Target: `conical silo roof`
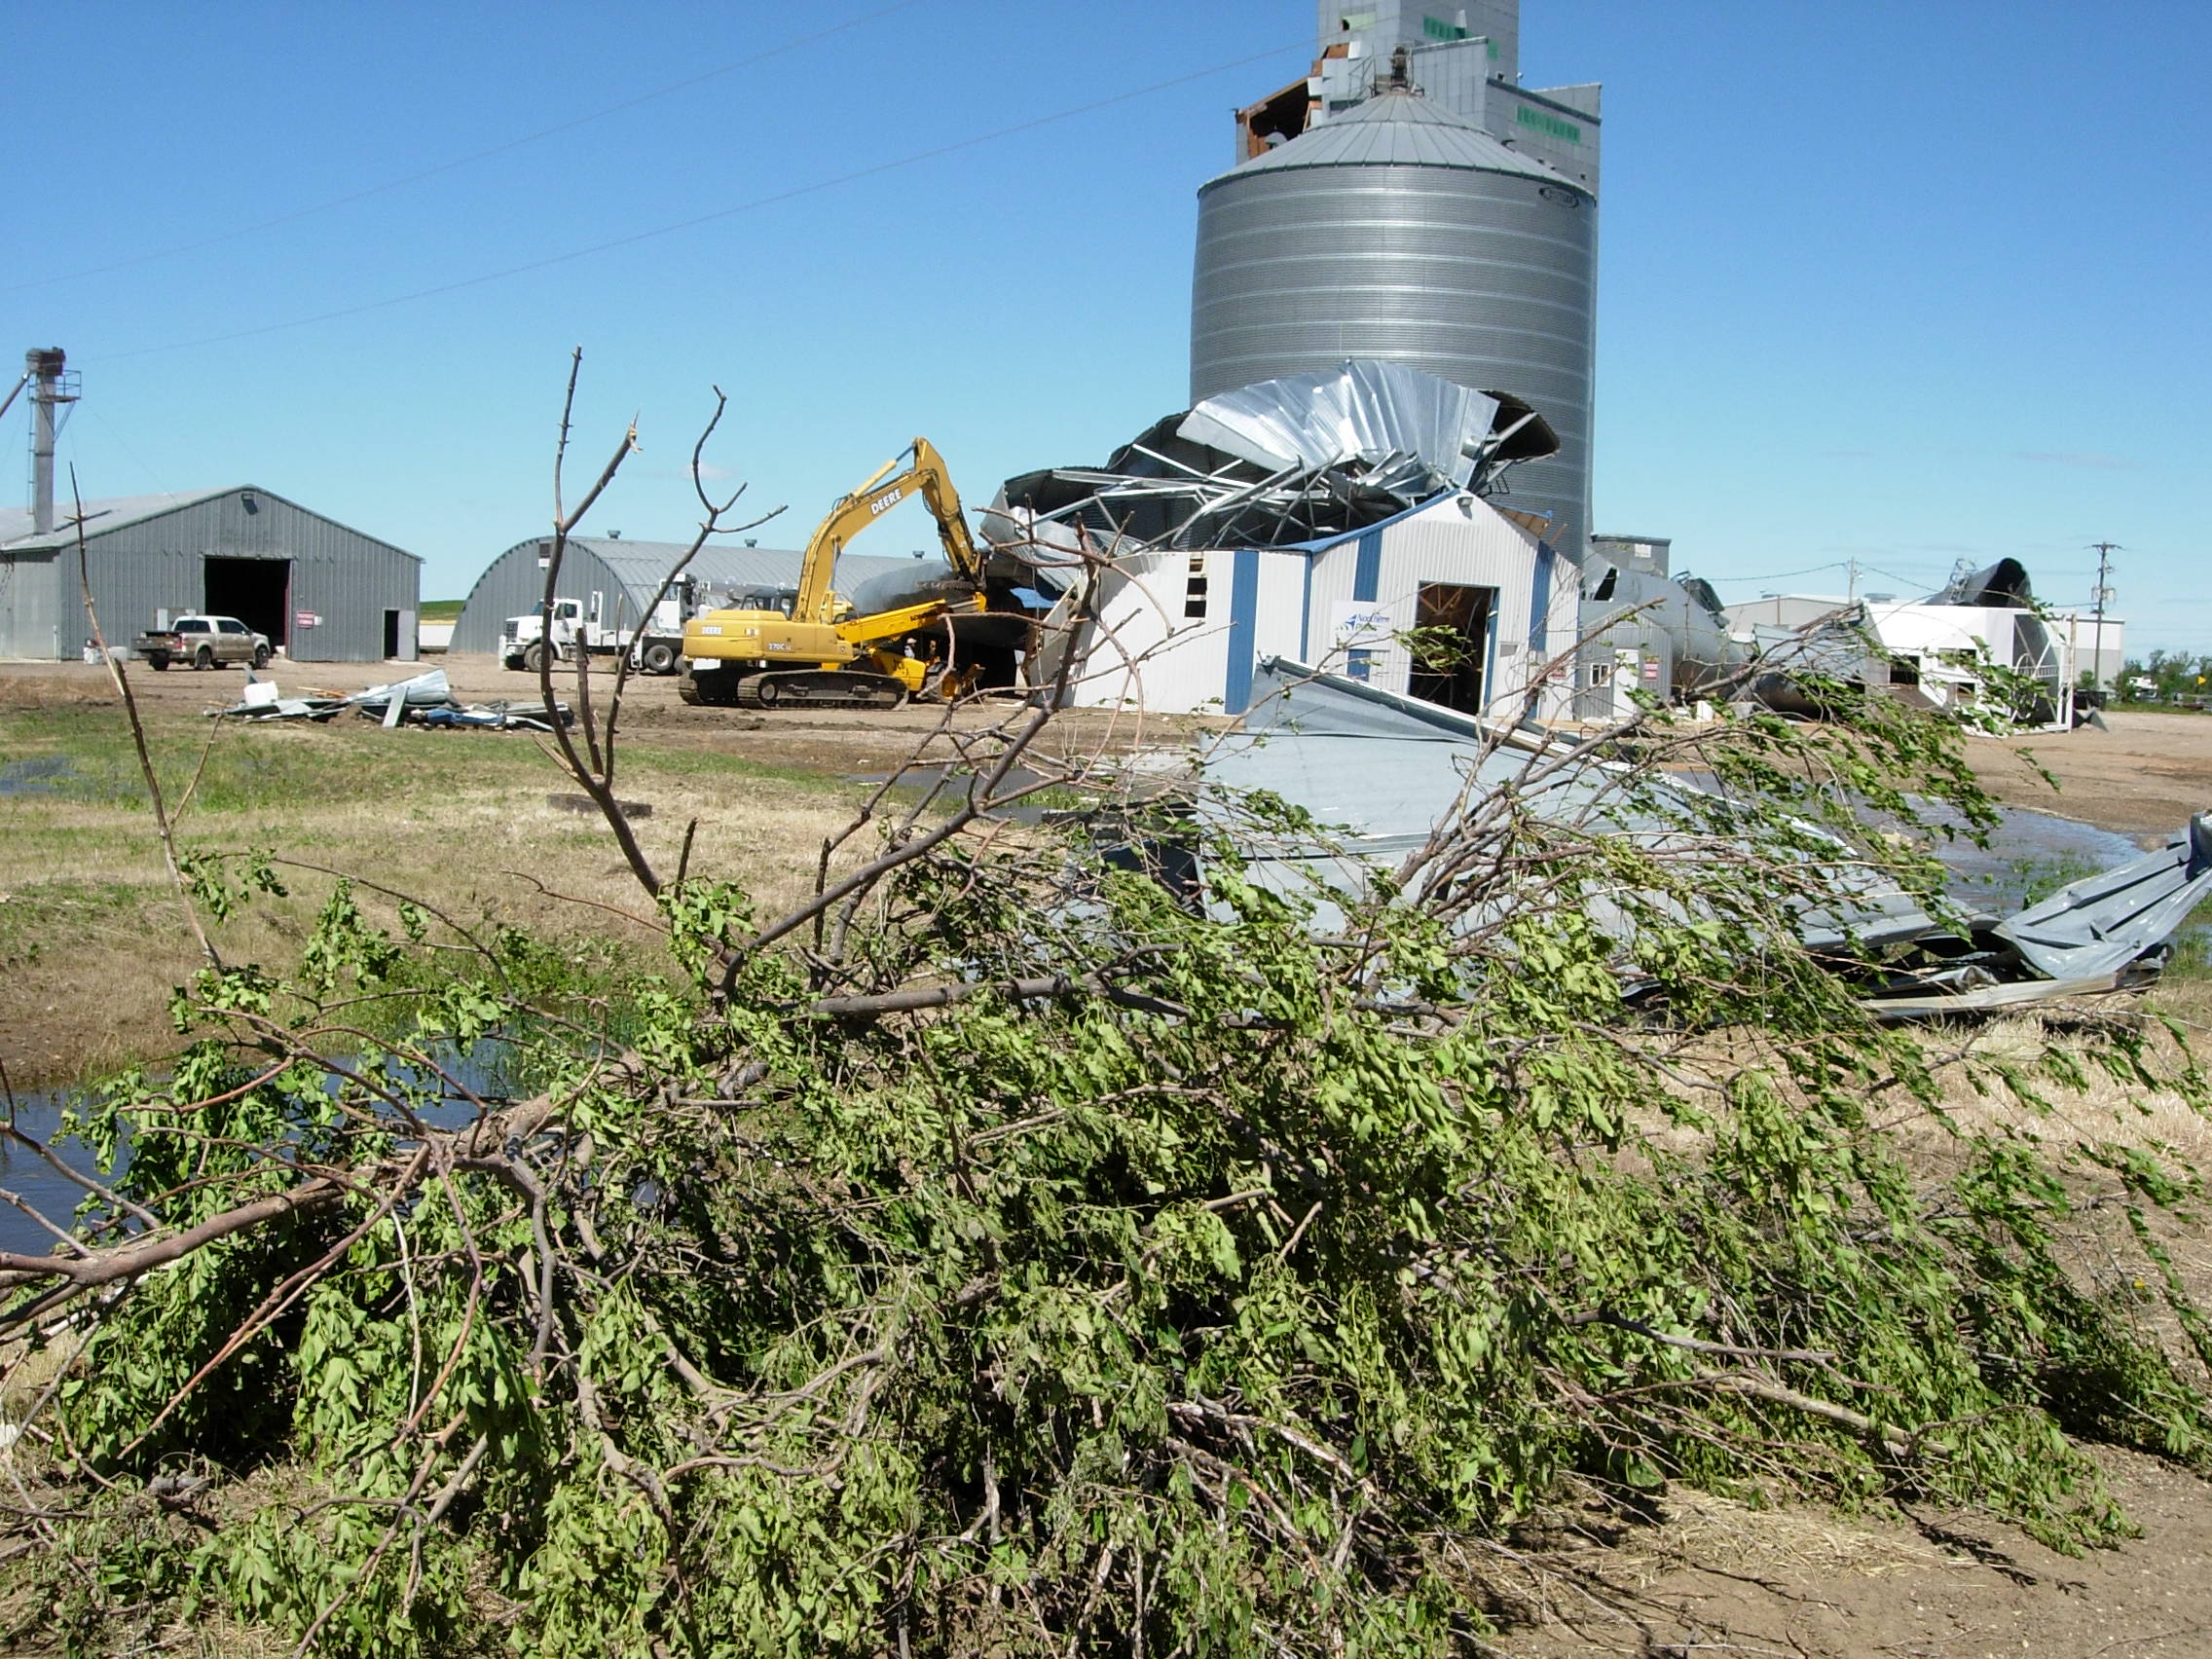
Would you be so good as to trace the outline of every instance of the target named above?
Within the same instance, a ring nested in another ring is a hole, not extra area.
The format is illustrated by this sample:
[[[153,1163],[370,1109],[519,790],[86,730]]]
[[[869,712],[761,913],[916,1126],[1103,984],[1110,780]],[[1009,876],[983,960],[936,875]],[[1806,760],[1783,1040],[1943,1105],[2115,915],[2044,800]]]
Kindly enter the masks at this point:
[[[1225,180],[1266,171],[1343,166],[1426,166],[1502,173],[1567,187],[1587,195],[1570,177],[1539,160],[1519,151],[1483,129],[1433,104],[1416,92],[1389,90],[1209,181],[1200,194]]]

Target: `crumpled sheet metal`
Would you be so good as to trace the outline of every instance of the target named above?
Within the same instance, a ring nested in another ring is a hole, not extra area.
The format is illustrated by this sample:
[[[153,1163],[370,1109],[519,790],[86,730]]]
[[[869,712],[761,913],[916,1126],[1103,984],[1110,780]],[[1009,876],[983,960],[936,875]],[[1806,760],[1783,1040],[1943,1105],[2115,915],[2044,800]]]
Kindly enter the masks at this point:
[[[981,515],[980,532],[995,555],[1010,556],[1032,570],[1078,571],[1098,558],[1111,556],[1120,549],[1080,523],[1070,524],[1044,518],[1028,507],[1009,505],[1001,497]]]
[[[2023,565],[2015,559],[2006,558],[1979,570],[1960,570],[1943,589],[1928,596],[1924,604],[1942,606],[1973,606],[2023,609],[2034,605],[2030,577]]]
[[[445,669],[434,669],[403,681],[368,687],[341,699],[342,706],[386,706],[396,692],[407,706],[438,706],[454,702],[450,682]]]
[[[496,703],[491,705],[460,707],[434,707],[413,712],[413,722],[430,729],[465,729],[525,730],[550,734],[556,727],[546,719],[543,705],[528,705],[519,710],[506,703]],[[573,713],[566,703],[557,703],[554,716],[562,726],[573,725]]]
[[[1279,378],[1218,394],[1196,405],[1178,427],[1178,435],[1253,462],[1272,473],[1294,467],[1317,471],[1356,461],[1364,464],[1365,482],[1412,502],[1469,483],[1499,408],[1496,398],[1393,362],[1348,359],[1335,370]]]
[[[1301,547],[1361,531],[1456,490],[1491,494],[1508,467],[1557,453],[1560,439],[1532,406],[1511,393],[1471,389],[1400,365],[1349,359],[1334,371],[1279,379],[1227,392],[1155,423],[1114,452],[1104,466],[1051,466],[1008,478],[980,525],[995,552],[1035,571],[1140,550]]]
[[[1217,743],[1201,763],[1204,781],[1236,792],[1265,791],[1306,810],[1320,824],[1346,826],[1331,841],[1273,848],[1257,862],[1298,886],[1306,875],[1338,892],[1357,893],[1381,866],[1394,865],[1425,843],[1435,826],[1467,799],[1512,785],[1522,786],[1526,809],[1550,819],[1645,838],[1656,853],[1679,842],[1675,827],[1636,813],[1617,789],[1625,767],[1594,757],[1557,768],[1531,788],[1523,778],[1533,752],[1567,752],[1572,744],[1528,728],[1510,728],[1277,658],[1261,663],[1242,735]],[[1799,935],[1814,948],[1889,945],[1928,934],[1938,926],[1914,900],[1875,873],[1844,865],[1838,879],[1856,895],[1849,915],[1805,913]],[[1632,926],[1624,915],[1610,912],[1596,919],[1624,935]]]
[[[2053,978],[2083,978],[2117,973],[2165,943],[2200,903],[2212,899],[2212,813],[2194,815],[2182,836],[2144,858],[2073,883],[2000,924],[1994,931],[2039,972]]]
[[[550,719],[542,704],[514,705],[502,700],[486,705],[461,705],[453,694],[447,673],[441,668],[398,682],[373,686],[341,697],[332,693],[284,698],[273,682],[250,680],[240,703],[208,712],[211,719],[237,718],[256,723],[290,720],[328,723],[350,707],[391,729],[409,723],[435,729],[525,730],[551,733],[556,719],[562,727],[573,724],[573,712],[567,703],[556,702]]]
[[[1268,849],[1255,867],[1278,866],[1286,883],[1305,885],[1295,870],[1346,895],[1363,890],[1378,867],[1393,865],[1426,842],[1433,827],[1463,800],[1521,779],[1532,752],[1565,742],[1521,730],[1506,732],[1476,719],[1272,657],[1261,663],[1242,735],[1216,744],[1200,762],[1203,781],[1235,792],[1265,791],[1308,811],[1321,824],[1348,826],[1331,844],[1315,841]],[[2203,814],[2166,849],[2082,881],[1994,926],[1972,917],[1973,933],[1995,949],[1990,971],[2006,980],[1935,996],[1895,994],[1866,1001],[1885,1017],[1920,1017],[1994,1010],[2115,989],[2155,971],[2160,949],[2198,904],[2212,899],[2212,814]],[[1801,940],[1815,950],[1856,945],[1876,950],[1958,938],[1953,922],[1937,919],[1876,871],[1842,863],[1838,875],[1853,896],[1845,914],[1807,912],[1798,919]],[[1559,768],[1524,800],[1533,812],[1666,840],[1672,831],[1621,811],[1607,800],[1616,764],[1595,759]],[[1622,917],[1600,916],[1600,926],[1619,927]]]

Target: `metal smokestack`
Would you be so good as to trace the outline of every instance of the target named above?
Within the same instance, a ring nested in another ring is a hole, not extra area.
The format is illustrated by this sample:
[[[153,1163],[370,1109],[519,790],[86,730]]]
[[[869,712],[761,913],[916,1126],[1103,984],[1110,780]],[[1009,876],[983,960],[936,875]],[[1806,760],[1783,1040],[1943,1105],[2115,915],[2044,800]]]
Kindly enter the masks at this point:
[[[25,358],[25,376],[32,382],[31,501],[34,534],[49,534],[55,527],[55,464],[57,405],[77,400],[73,378],[65,375],[65,353],[60,348],[27,350]]]

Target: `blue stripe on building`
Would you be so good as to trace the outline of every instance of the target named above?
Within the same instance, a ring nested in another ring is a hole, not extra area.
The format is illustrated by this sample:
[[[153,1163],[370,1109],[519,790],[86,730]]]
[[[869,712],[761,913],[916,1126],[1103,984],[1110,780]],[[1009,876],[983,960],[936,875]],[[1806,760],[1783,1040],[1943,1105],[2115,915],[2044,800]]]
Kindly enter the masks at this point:
[[[1310,664],[1310,627],[1312,605],[1313,569],[1317,555],[1309,552],[1304,557],[1302,607],[1301,610],[1299,662]]]
[[[1551,544],[1539,541],[1534,565],[1528,637],[1528,648],[1531,656],[1530,673],[1545,656],[1548,648],[1548,619],[1551,586],[1556,556]]]
[[[1380,571],[1382,548],[1382,537],[1380,526],[1361,535],[1358,539],[1352,600],[1360,603],[1373,602],[1379,598]]]
[[[1259,581],[1259,552],[1254,548],[1235,549],[1233,558],[1225,707],[1229,714],[1243,714],[1249,705],[1256,663],[1256,617]]]

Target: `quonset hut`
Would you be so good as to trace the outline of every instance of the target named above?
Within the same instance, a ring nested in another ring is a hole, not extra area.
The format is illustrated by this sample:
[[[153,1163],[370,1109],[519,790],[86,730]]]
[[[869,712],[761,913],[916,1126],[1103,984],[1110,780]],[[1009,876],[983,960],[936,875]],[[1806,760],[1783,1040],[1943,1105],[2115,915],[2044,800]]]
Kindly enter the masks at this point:
[[[416,656],[421,559],[253,485],[194,493],[85,502],[85,555],[102,632],[113,647],[179,613],[209,612],[237,617],[298,662],[376,661]],[[76,528],[65,523],[40,533],[37,508],[0,510],[0,656],[71,661],[81,656],[92,631],[81,595]]]
[[[564,548],[561,592],[589,606],[594,594],[601,597],[600,616],[615,629],[633,628],[645,615],[663,579],[685,552],[689,544],[572,535]],[[474,584],[456,623],[450,647],[453,652],[498,652],[505,618],[536,613],[542,602],[550,538],[541,536],[520,541],[497,557]],[[686,570],[704,609],[732,593],[794,587],[803,556],[799,551],[711,544],[701,549]],[[912,569],[914,560],[845,554],[837,563],[837,588],[848,595],[870,577]]]

